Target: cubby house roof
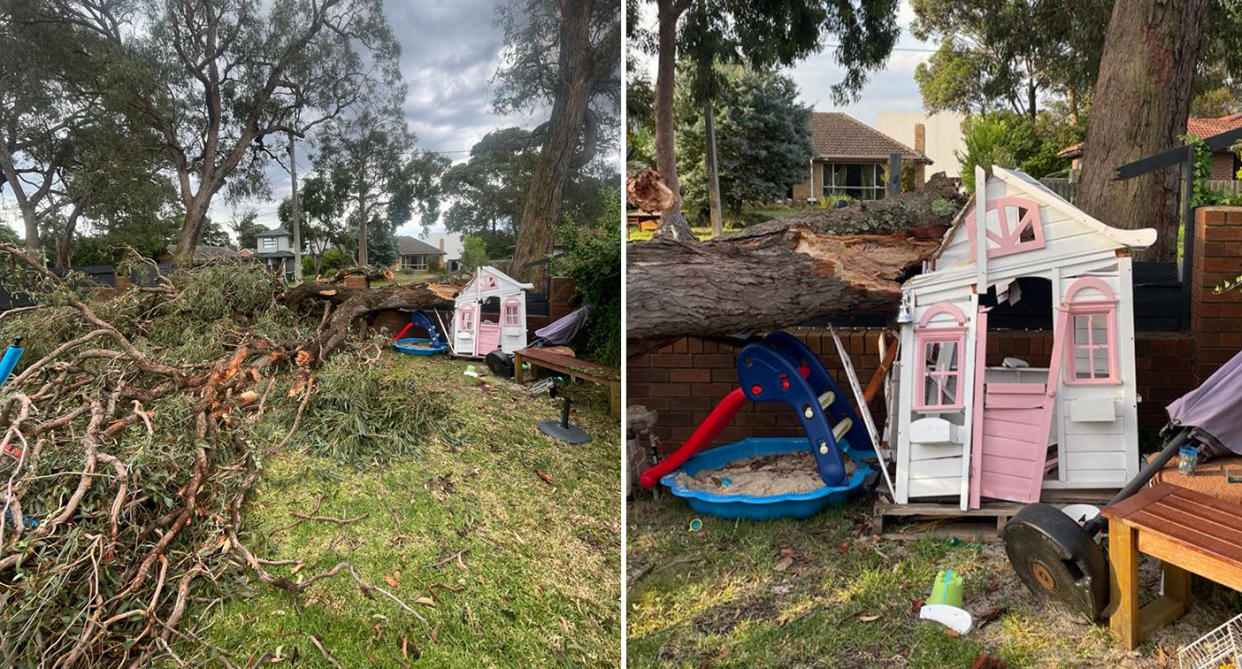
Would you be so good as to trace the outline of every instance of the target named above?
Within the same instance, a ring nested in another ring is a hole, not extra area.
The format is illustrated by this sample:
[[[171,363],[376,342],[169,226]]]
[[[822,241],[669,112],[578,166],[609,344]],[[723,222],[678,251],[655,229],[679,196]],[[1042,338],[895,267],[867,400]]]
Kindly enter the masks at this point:
[[[1157,234],[1153,229],[1124,230],[1112,227],[1087,214],[1059,196],[1035,179],[1020,171],[994,167],[988,182],[990,188],[999,183],[1004,184],[1007,197],[1018,197],[1030,200],[1044,209],[1042,216],[1044,227],[1050,222],[1069,221],[1078,224],[1080,230],[1093,236],[1095,249],[1075,248],[1076,258],[1065,258],[1058,249],[1057,238],[1050,238],[1046,247],[1017,252],[1012,255],[989,259],[989,275],[1003,283],[1017,276],[1038,274],[1049,268],[1083,260],[1080,254],[1087,253],[1094,257],[1119,249],[1143,249],[1155,242]],[[975,200],[972,196],[945,234],[937,251],[929,257],[924,273],[907,281],[903,288],[907,291],[932,284],[959,283],[964,286],[975,283],[974,256],[964,257],[959,253],[963,245],[955,242],[957,234],[968,234],[963,228],[974,208]],[[951,248],[957,249],[951,259],[944,254]],[[937,267],[942,256],[947,263]],[[1084,235],[1078,233],[1072,236],[1080,240]]]
[[[482,275],[491,275],[497,279],[497,287],[479,291],[478,295],[490,296],[516,292],[517,291],[533,289],[533,284],[520,282],[492,266],[481,266],[475,275],[461,290],[458,294],[458,299],[476,297],[475,284]]]

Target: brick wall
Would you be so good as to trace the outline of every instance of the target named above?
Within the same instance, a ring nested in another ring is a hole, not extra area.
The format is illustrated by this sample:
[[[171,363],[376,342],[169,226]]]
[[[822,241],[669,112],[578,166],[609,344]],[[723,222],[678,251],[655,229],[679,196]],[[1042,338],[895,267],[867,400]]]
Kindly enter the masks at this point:
[[[1210,174],[1207,179],[1214,180],[1234,180],[1237,178],[1234,168],[1234,161],[1235,155],[1231,152],[1226,151],[1212,154],[1210,165]]]
[[[1226,281],[1236,282],[1242,273],[1242,207],[1204,207],[1196,210],[1191,313],[1191,331],[1195,333],[1196,350],[1193,362],[1193,370],[1197,381],[1202,381],[1242,348],[1242,290],[1236,289],[1217,293],[1215,289]]]

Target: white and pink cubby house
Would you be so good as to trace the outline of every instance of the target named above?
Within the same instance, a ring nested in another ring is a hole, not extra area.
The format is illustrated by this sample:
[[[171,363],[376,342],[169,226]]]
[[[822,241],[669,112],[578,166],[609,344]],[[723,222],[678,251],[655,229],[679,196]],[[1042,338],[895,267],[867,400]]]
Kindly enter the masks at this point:
[[[959,500],[961,509],[978,508],[983,499],[1037,502],[1044,488],[1119,488],[1136,475],[1139,467],[1131,250],[1147,248],[1157,239],[1154,229],[1123,230],[1110,227],[1081,211],[1026,174],[995,167],[989,177],[976,170],[976,194],[947,232],[939,249],[903,287],[901,349],[889,436],[897,451],[896,502],[904,504],[917,499],[950,496]],[[987,352],[995,337],[988,325],[989,310],[1023,300],[1018,280],[1029,287],[1031,278],[1050,284],[1038,294],[1051,296],[1052,349],[1048,368],[1036,368],[1012,357],[999,366],[986,366]]]
[[[468,357],[483,357],[497,349],[510,354],[527,346],[526,305],[526,291],[533,288],[533,284],[520,282],[491,266],[480,266],[473,277],[455,298],[452,344],[453,355]]]

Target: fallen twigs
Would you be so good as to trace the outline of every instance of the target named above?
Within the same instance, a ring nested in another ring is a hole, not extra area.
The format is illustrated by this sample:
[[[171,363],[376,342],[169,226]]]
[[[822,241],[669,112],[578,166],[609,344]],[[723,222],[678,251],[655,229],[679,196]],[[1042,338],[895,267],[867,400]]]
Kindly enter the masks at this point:
[[[368,598],[378,595],[422,622],[426,620],[398,596],[366,581],[352,563],[344,562],[295,583],[269,573],[264,566],[301,562],[257,559],[242,542],[244,497],[257,482],[260,458],[293,443],[322,388],[313,374],[334,349],[359,363],[358,347],[344,336],[349,321],[329,299],[313,313],[286,308],[284,282],[254,264],[217,262],[178,271],[153,289],[139,287],[107,301],[95,301],[71,278],[61,279],[13,246],[0,244],[6,289],[31,295],[40,306],[0,317],[0,341],[23,335],[27,358],[3,388],[0,411],[0,665],[61,667],[231,664],[226,652],[204,640],[194,618],[237,587],[219,576],[238,567],[263,582],[298,593],[333,575],[347,574]],[[349,525],[364,518],[323,516],[317,507],[309,514],[293,514],[297,520]],[[359,298],[350,303],[351,314],[363,314],[378,304]],[[436,301],[435,293],[391,292],[383,303],[413,295]]]

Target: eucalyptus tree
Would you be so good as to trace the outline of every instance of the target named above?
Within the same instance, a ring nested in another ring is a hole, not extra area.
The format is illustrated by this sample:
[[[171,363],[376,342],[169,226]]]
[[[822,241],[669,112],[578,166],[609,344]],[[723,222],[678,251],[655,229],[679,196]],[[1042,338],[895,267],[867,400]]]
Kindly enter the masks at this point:
[[[42,250],[38,223],[43,215],[54,213],[59,174],[73,159],[73,134],[89,124],[99,96],[81,88],[70,74],[76,73],[79,50],[87,48],[88,32],[72,25],[54,26],[40,19],[46,3],[14,0],[0,0],[0,191],[6,190],[11,194],[23,221],[26,249],[34,254]]]
[[[550,253],[555,239],[555,227],[562,218],[564,191],[571,172],[582,168],[595,158],[599,147],[615,143],[620,97],[621,16],[619,3],[614,0],[514,0],[499,10],[499,19],[505,33],[505,59],[497,75],[498,87],[493,106],[498,113],[539,110],[551,105],[549,120],[535,130],[543,141],[525,201],[511,265],[515,277],[540,283],[547,265],[524,266]]]
[[[355,117],[341,118],[326,126],[320,136],[315,163],[316,173],[322,178],[330,178],[344,194],[341,209],[345,218],[356,224],[356,260],[361,265],[368,265],[368,240],[376,240],[375,233],[385,240],[416,213],[428,219],[438,218],[441,176],[450,161],[438,154],[417,151],[414,137],[397,109],[368,111]],[[368,233],[368,226],[382,226],[383,229]]]
[[[190,254],[201,237],[212,200],[225,187],[239,196],[268,193],[264,169],[275,157],[270,148],[289,134],[299,137],[351,111],[403,95],[397,63],[399,48],[378,0],[147,0],[138,5],[142,13],[117,14],[110,0],[56,0],[54,15],[62,24],[79,24],[97,33],[111,48],[98,55],[111,61],[101,84],[107,104],[126,113],[131,120],[154,131],[168,160],[184,215],[175,246],[178,258]]]

